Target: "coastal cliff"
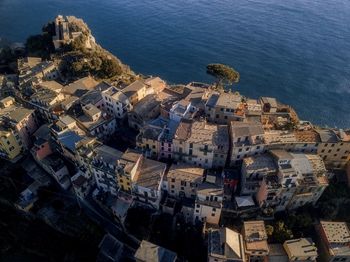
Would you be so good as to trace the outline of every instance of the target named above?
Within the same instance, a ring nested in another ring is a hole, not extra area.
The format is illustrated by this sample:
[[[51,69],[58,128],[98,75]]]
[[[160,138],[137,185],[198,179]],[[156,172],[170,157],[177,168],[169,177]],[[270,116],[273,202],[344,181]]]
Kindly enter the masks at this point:
[[[45,59],[54,58],[59,65],[62,74],[64,78],[69,79],[79,78],[84,76],[91,75],[98,79],[111,80],[111,81],[122,80],[126,83],[135,78],[135,73],[126,65],[121,62],[117,57],[106,50],[100,45],[96,43],[89,27],[83,20],[72,16],[63,17],[58,15],[53,22],[50,22],[42,28],[42,34],[31,36],[27,39],[26,48],[29,55],[39,56]]]

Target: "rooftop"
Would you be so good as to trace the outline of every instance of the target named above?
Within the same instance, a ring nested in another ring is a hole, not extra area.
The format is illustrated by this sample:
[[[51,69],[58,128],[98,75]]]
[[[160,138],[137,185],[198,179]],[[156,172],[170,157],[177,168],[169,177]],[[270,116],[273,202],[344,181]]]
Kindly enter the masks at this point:
[[[244,207],[248,207],[255,206],[255,203],[252,197],[253,196],[242,196],[240,197],[236,196],[235,199],[236,203],[239,208]]]
[[[340,243],[350,243],[350,233],[348,225],[344,222],[321,221],[320,224],[324,232],[329,243],[335,243],[339,244]]]
[[[277,107],[277,102],[276,98],[268,97],[261,97],[261,101],[265,104],[270,104],[271,107]]]
[[[137,103],[134,106],[132,111],[140,115],[147,115],[152,110],[156,107],[160,105],[160,100],[159,102],[156,98],[156,95],[148,95],[142,99]]]
[[[210,183],[206,182],[199,184],[197,191],[197,195],[214,196],[222,196],[223,194],[223,189],[222,187],[215,184]]]
[[[129,98],[135,93],[139,91],[140,90],[145,87],[145,83],[140,80],[136,80],[136,81],[132,83],[123,89],[122,90],[123,93]]]
[[[115,262],[119,261],[119,258],[123,248],[123,243],[118,240],[110,234],[106,234],[103,238],[99,245],[100,250],[96,261],[99,262]]]
[[[134,180],[138,187],[139,186],[156,190],[158,189],[161,182],[162,176],[164,171],[166,167],[166,164],[153,160],[144,158],[143,159],[139,168],[139,169],[136,173]]]
[[[263,155],[252,156],[244,158],[243,161],[244,166],[249,173],[249,171],[256,172],[263,172],[261,171],[268,172],[273,172],[277,171],[277,166],[272,156],[268,154],[261,154]]]
[[[178,179],[182,181],[201,181],[203,177],[204,171],[204,169],[183,164],[175,165],[174,163],[170,168],[167,175],[168,178],[174,178]]]
[[[210,256],[228,260],[241,259],[244,261],[244,253],[243,240],[242,235],[230,229],[225,227],[226,228],[214,229],[210,229],[208,235],[208,252]]]
[[[249,252],[253,251],[257,251],[268,252],[269,250],[268,244],[267,241],[267,235],[266,233],[264,221],[245,221],[244,224],[243,228],[244,232],[243,233],[246,245],[246,250]]]
[[[25,108],[21,106],[11,106],[11,108],[5,108],[7,109],[5,113],[6,114],[3,114],[5,110],[0,110],[0,115],[4,116],[9,119],[17,123],[19,123],[24,119],[30,115],[34,112],[34,110]]]
[[[339,137],[337,135],[333,130],[329,129],[320,129],[315,131],[319,134],[321,142],[326,143],[337,143],[339,141]]]
[[[224,150],[229,148],[229,138],[228,129],[226,125],[219,125],[207,123],[204,121],[197,121],[192,124],[191,129],[191,133],[187,141],[189,143],[200,143],[205,145],[222,146]]]
[[[63,92],[67,94],[74,95],[79,97],[86,93],[90,90],[93,90],[98,84],[98,82],[94,79],[92,77],[88,76],[80,79],[68,85],[63,88]]]
[[[94,159],[99,160],[112,165],[116,165],[118,160],[122,157],[123,153],[122,152],[118,150],[113,148],[106,145],[102,145],[94,149],[96,154]]]
[[[314,242],[309,238],[300,238],[298,239],[294,239],[285,241],[284,244],[284,248],[285,248],[290,259],[293,260],[298,257],[314,257],[318,255],[317,249],[315,246]]]
[[[254,136],[260,136],[264,134],[264,131],[262,126],[261,123],[255,122],[248,122],[232,121],[231,124],[230,129],[231,127],[231,133],[233,137],[237,137]]]
[[[235,109],[238,107],[242,100],[242,96],[241,95],[229,92],[223,92],[219,93],[212,93],[209,98],[206,104],[208,107],[212,107],[212,108],[217,106],[220,107],[231,108]]]
[[[64,85],[62,85],[56,81],[45,81],[41,83],[40,84],[39,86],[43,88],[49,89],[58,93],[59,92],[62,90],[63,86]]]
[[[267,238],[266,230],[265,229],[265,225],[264,221],[260,221],[262,220],[258,221],[245,221],[243,226],[244,234],[246,241],[250,242],[255,241],[262,240],[266,240]]]
[[[83,139],[83,137],[79,136],[79,135],[72,131],[67,131],[59,135],[58,139],[60,142],[62,144],[69,149],[70,149],[71,152],[74,152],[75,150],[75,146],[79,141]]]
[[[181,121],[177,128],[177,129],[175,133],[175,138],[181,140],[186,140],[190,137],[191,133],[192,122],[182,120],[184,121]]]
[[[297,141],[302,142],[316,143],[321,142],[319,134],[316,131],[312,130],[306,130],[302,131],[295,131],[294,133]]]
[[[58,94],[54,91],[50,89],[42,88],[38,88],[35,93],[31,96],[31,100],[38,100],[49,104],[57,98]]]
[[[156,261],[163,262],[175,262],[177,257],[176,253],[147,241],[143,239],[140,245],[135,254],[135,258],[140,261],[147,261],[158,262]]]

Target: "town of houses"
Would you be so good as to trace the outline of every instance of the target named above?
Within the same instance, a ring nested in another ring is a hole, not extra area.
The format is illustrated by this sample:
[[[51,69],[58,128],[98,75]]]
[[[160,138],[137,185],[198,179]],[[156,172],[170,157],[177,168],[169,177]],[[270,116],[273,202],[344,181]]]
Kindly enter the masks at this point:
[[[129,207],[141,206],[161,212],[183,216],[186,223],[203,225],[207,240],[209,261],[314,261],[323,253],[325,261],[350,261],[350,229],[345,222],[321,221],[317,227],[318,239],[304,238],[288,240],[278,244],[268,244],[264,220],[273,219],[275,212],[294,210],[306,205],[315,205],[329,184],[334,172],[340,170],[347,171],[350,182],[350,130],[318,127],[307,121],[302,121],[290,106],[282,104],[273,97],[247,98],[237,92],[218,90],[211,85],[193,82],[186,85],[170,85],[158,77],[140,77],[131,83],[98,81],[90,76],[68,83],[62,77],[55,61],[44,61],[36,57],[26,57],[17,61],[17,75],[1,75],[0,128],[0,157],[15,163],[29,154],[50,176],[53,181],[64,190],[73,192],[81,205],[102,193],[112,200],[105,207],[122,225]],[[143,240],[135,255],[137,261],[176,261],[175,253]],[[22,211],[29,212],[37,199],[38,188],[49,181],[37,178],[21,195],[16,205]],[[225,226],[225,218],[244,218],[243,228],[238,232]],[[147,249],[162,248],[163,260],[151,257]],[[127,150],[121,150],[119,146],[114,147],[113,143],[127,146]],[[67,166],[67,162],[75,166],[74,174]],[[102,241],[118,241],[109,235]]]

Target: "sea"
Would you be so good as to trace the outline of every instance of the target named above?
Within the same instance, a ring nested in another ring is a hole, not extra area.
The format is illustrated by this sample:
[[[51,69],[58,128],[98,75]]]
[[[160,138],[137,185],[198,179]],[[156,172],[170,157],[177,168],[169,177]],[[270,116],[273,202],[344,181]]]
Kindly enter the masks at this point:
[[[24,42],[27,36],[39,33],[43,24],[60,14],[80,17],[88,24],[97,41],[127,64],[136,72],[146,75],[159,76],[170,83],[187,83],[192,81],[211,82],[215,79],[206,74],[206,65],[210,63],[221,63],[229,65],[241,73],[241,81],[230,88],[248,97],[273,96],[283,103],[293,105],[302,120],[311,120],[315,125],[343,128],[350,128],[350,0],[344,0],[144,0],[0,0],[0,36],[11,41]]]

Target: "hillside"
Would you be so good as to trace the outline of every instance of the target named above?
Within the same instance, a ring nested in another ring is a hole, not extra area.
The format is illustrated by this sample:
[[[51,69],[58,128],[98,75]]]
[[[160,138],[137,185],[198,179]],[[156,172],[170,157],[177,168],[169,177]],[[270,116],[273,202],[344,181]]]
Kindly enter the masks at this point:
[[[91,31],[86,23],[81,19],[69,15],[68,17],[62,18],[67,25],[67,36],[63,35],[68,39],[61,40],[62,36],[57,37],[57,25],[62,25],[57,20],[50,22],[42,28],[42,34],[31,36],[27,39],[26,46],[28,55],[33,56],[39,56],[45,59],[54,58],[57,62],[61,70],[62,76],[68,80],[83,77],[87,75],[91,75],[98,79],[111,80],[111,81],[120,80],[129,81],[135,78],[135,73],[131,71],[130,67],[124,64],[115,56],[96,43]],[[60,45],[59,48],[56,47],[58,41]]]

